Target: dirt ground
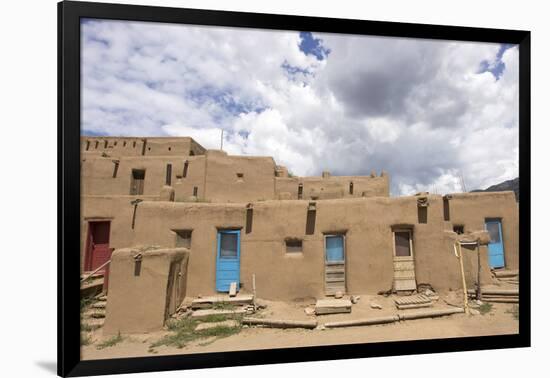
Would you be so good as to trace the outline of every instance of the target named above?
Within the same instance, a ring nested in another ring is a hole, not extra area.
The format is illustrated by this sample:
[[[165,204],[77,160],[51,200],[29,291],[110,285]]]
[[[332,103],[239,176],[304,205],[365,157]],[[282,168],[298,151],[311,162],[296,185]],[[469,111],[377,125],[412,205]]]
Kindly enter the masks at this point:
[[[156,347],[152,353],[149,346],[170,332],[166,331],[144,334],[122,335],[122,340],[114,345],[99,350],[97,345],[110,338],[103,335],[101,328],[90,334],[90,344],[81,347],[81,357],[86,360],[93,359],[216,352],[328,345],[424,339],[511,334],[518,333],[518,321],[513,314],[514,304],[493,303],[489,313],[473,315],[459,314],[430,319],[407,320],[389,324],[328,329],[276,329],[244,326],[240,332],[224,338],[210,338],[191,341],[182,348],[162,346]],[[319,324],[335,321],[362,319],[409,312],[418,310],[396,310],[394,303],[395,297],[376,296],[361,296],[359,302],[352,307],[352,313],[312,316],[305,313],[304,308],[314,308],[315,298],[299,299],[293,302],[282,302],[260,301],[267,306],[253,317],[293,320],[311,320],[316,318]],[[461,297],[452,291],[440,297],[431,309],[452,308],[449,303],[458,305]],[[383,309],[371,308],[372,303],[379,304]]]

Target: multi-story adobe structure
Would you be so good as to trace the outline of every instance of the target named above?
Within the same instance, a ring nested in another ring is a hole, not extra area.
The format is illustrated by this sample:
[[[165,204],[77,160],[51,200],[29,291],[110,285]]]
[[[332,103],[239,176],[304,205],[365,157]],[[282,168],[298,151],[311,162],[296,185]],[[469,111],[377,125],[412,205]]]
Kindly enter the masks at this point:
[[[518,208],[513,192],[447,194],[443,196],[423,193],[413,196],[391,197],[389,193],[389,176],[384,172],[367,176],[332,176],[326,171],[319,177],[295,177],[269,157],[231,156],[220,150],[207,150],[190,138],[81,137],[81,270],[91,271],[108,261],[113,249],[136,246],[183,247],[190,249],[185,273],[185,296],[207,295],[228,291],[231,282],[237,282],[241,290],[250,291],[254,274],[260,296],[269,299],[289,299],[330,295],[338,291],[349,294],[372,293],[394,290],[413,290],[420,283],[430,284],[437,290],[461,288],[461,278],[453,248],[452,234],[486,229],[491,236],[490,245],[481,247],[481,283],[491,282],[490,269],[518,269]],[[473,286],[477,276],[477,253],[465,253],[465,266],[468,285]]]

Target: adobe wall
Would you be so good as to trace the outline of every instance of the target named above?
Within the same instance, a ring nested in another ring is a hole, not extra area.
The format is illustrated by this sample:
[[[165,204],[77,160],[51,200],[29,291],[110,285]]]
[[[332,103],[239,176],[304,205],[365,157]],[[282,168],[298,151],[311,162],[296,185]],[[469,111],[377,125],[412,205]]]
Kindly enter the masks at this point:
[[[486,192],[464,193],[452,194],[452,199],[449,200],[450,222],[456,225],[464,225],[464,231],[480,229],[485,229],[485,218],[497,218],[501,220],[502,228],[502,235],[504,243],[504,251],[505,265],[507,269],[519,269],[519,206],[512,191],[506,191],[504,192]]]
[[[201,155],[205,154],[205,149],[190,137],[153,137],[149,138],[123,137],[89,137],[83,136],[81,139],[81,151],[85,154],[95,154],[100,155],[103,153],[111,154],[115,156],[178,156]]]
[[[208,150],[206,156],[206,198],[213,202],[248,202],[262,200],[275,199],[275,163],[272,157],[231,156],[222,151],[214,150]]]
[[[133,196],[86,196],[81,198],[81,245],[80,252],[81,270],[84,270],[84,258],[88,229],[88,222],[93,221],[110,221],[110,247],[116,249],[128,247],[134,245],[134,231],[131,227],[134,206],[130,203],[137,197]],[[156,197],[140,196],[145,200],[156,200]],[[136,220],[139,216],[139,207],[136,212]]]
[[[289,177],[285,167],[276,165],[272,157],[242,156],[231,156],[220,150],[206,150],[191,138],[129,138],[107,137],[82,137],[81,176],[82,195],[129,195],[133,169],[145,170],[144,195],[158,195],[165,184],[167,164],[172,164],[171,185],[174,189],[176,201],[186,201],[195,200],[213,202],[246,202],[276,199],[298,199],[298,185],[303,184],[303,199],[323,199],[389,196],[389,178],[387,174],[380,177],[354,176],[318,177]],[[354,189],[349,189],[352,182]]]
[[[276,198],[283,199],[298,199],[298,188],[301,183],[303,188],[302,195],[302,199],[326,199],[347,198],[370,197],[389,197],[389,178],[386,173],[384,176],[375,177],[359,176],[332,176],[324,178],[322,177],[276,177],[275,184]],[[350,187],[351,182],[353,188],[350,194]]]
[[[147,332],[161,330],[167,317],[174,312],[185,296],[185,284],[187,261],[190,252],[186,248],[146,250],[137,247],[114,250],[111,260],[109,278],[109,288],[105,322],[103,329],[104,334]],[[140,261],[136,263],[136,256]]]
[[[83,159],[81,167],[81,194],[86,195],[129,195],[133,169],[145,169],[144,190],[143,195],[154,195],[158,196],[166,181],[167,163],[172,165],[171,183],[176,191],[176,200],[182,200],[193,195],[193,187],[197,187],[198,197],[204,198],[205,178],[205,155],[200,156],[174,157],[165,156],[161,157],[87,157]],[[184,165],[187,160],[188,164],[186,177],[183,177]],[[113,174],[115,169],[115,161],[118,161],[118,167],[115,178]]]
[[[176,242],[176,233],[172,230],[192,230],[191,239],[191,252],[188,267],[187,293],[191,296],[215,294],[215,282],[217,235],[217,228],[240,228],[244,226],[246,209],[243,204],[189,203],[167,202],[144,202],[139,205],[139,216],[136,220],[135,231],[133,235],[133,244],[148,245],[158,245],[164,247],[174,247]]]
[[[306,235],[306,222],[308,201],[264,201],[254,203],[252,231],[246,234],[246,209],[244,205],[236,205],[145,202],[140,205],[140,216],[137,221],[134,243],[172,246],[176,243],[174,229],[193,229],[189,263],[188,296],[215,294],[216,236],[217,228],[241,228],[241,280],[244,291],[251,291],[252,273],[256,274],[258,296],[270,299],[287,299],[324,296],[324,233],[346,232],[346,269],[348,294],[373,293],[390,290],[393,283],[393,249],[392,226],[401,225],[413,228],[413,245],[417,283],[430,283],[437,291],[460,288],[461,284],[458,261],[454,255],[451,242],[444,232],[443,208],[441,196],[429,196],[427,223],[419,223],[416,196],[396,198],[372,198],[317,201],[315,232],[311,235]],[[473,287],[477,265],[477,255],[473,253],[464,253],[469,287]],[[285,253],[285,238],[298,238],[303,240],[303,253],[295,255]],[[486,247],[482,247],[483,283],[490,280],[487,266]]]

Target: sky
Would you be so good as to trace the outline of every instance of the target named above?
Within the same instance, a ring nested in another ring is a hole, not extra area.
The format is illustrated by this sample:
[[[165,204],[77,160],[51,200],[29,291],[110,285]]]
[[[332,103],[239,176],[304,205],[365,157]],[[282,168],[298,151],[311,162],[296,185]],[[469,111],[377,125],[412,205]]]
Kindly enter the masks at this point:
[[[392,195],[406,195],[424,191],[442,194],[462,191],[461,176],[467,190],[480,189],[518,176],[519,148],[518,96],[519,50],[514,45],[287,31],[229,28],[102,20],[83,20],[81,27],[81,126],[83,135],[128,136],[190,136],[206,148],[220,149],[220,130],[224,130],[224,150],[231,154],[253,156],[273,156],[277,164],[285,165],[295,176],[318,175],[325,169],[336,175],[369,175],[372,170],[389,172]]]

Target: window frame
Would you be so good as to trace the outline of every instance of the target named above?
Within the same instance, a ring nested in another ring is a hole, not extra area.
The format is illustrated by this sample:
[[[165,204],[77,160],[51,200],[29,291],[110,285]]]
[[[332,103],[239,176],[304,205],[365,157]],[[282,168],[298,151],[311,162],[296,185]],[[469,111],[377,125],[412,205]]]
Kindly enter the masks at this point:
[[[392,242],[393,252],[393,256],[395,260],[409,260],[414,258],[413,237],[413,230],[409,228],[396,228],[392,230],[392,236],[393,244]],[[396,253],[396,241],[395,234],[399,232],[405,232],[409,234],[409,245],[410,255],[408,256],[397,256]]]

